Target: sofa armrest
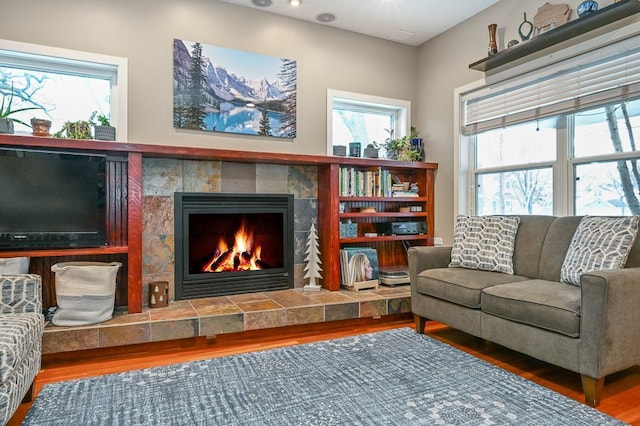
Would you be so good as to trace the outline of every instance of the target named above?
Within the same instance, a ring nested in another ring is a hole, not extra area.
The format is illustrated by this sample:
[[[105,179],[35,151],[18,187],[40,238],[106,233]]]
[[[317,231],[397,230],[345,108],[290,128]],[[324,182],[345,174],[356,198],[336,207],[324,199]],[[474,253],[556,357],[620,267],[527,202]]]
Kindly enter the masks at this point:
[[[29,312],[42,313],[42,291],[41,276],[34,274],[21,274],[19,275],[0,275],[0,313],[4,314],[11,313],[25,313]]]
[[[636,344],[640,339],[640,283],[640,268],[636,267],[586,273],[581,278],[581,304],[580,343],[581,347],[580,364],[581,373],[595,379],[640,363],[640,346]]]
[[[449,264],[451,260],[451,246],[415,246],[408,249],[408,264],[412,293],[415,292],[417,275],[421,272],[428,269],[442,268],[446,268]]]

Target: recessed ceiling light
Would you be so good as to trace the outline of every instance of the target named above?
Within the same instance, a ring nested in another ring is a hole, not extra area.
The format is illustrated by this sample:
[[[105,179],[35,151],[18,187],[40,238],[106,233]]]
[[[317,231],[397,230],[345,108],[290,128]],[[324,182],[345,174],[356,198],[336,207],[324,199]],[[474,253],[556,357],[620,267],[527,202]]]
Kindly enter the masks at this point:
[[[302,0],[289,0],[290,5],[295,7],[299,6],[302,2]]]
[[[332,22],[332,21],[336,20],[336,15],[331,13],[321,13],[316,16],[316,20],[319,22],[326,23]]]
[[[268,7],[272,5],[272,0],[251,0],[252,4],[259,7]]]

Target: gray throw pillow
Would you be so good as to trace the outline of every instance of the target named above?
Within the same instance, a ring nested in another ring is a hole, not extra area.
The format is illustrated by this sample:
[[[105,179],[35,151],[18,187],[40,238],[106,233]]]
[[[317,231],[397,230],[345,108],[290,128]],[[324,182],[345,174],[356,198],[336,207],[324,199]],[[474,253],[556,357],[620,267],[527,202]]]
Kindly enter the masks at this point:
[[[561,282],[580,286],[580,278],[585,272],[623,268],[636,238],[640,217],[636,216],[620,217],[606,217],[584,216],[581,221],[572,239],[561,268]]]
[[[513,274],[513,254],[515,239],[520,221],[519,217],[491,216],[469,216],[459,215],[457,219],[454,236],[449,267],[458,267],[499,272]]]

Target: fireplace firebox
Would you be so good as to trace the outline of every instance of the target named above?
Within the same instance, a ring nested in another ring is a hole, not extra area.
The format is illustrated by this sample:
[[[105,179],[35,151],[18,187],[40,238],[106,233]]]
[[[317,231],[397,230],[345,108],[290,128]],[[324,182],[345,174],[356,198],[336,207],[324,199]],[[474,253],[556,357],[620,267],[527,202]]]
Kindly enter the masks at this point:
[[[294,227],[293,194],[238,194],[216,193],[190,193],[176,192],[175,197],[175,299],[179,300],[293,288],[293,263]]]

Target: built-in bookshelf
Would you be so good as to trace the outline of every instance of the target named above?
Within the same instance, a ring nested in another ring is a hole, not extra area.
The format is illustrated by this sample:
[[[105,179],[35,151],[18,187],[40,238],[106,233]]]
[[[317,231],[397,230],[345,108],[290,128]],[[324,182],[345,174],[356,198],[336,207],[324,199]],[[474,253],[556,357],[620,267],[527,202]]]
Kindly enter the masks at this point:
[[[109,204],[108,246],[97,248],[75,248],[51,250],[0,251],[0,257],[31,256],[31,271],[43,275],[43,292],[49,304],[55,299],[51,263],[70,260],[119,261],[123,263],[116,301],[116,306],[127,306],[129,313],[142,312],[142,203],[142,166],[144,157],[231,161],[248,163],[305,165],[317,167],[318,195],[318,224],[323,272],[322,286],[330,290],[338,290],[340,286],[339,253],[341,246],[375,244],[382,266],[406,263],[403,244],[432,244],[434,202],[433,198],[434,176],[438,164],[417,162],[413,163],[388,160],[253,152],[117,142],[88,141],[4,134],[0,138],[0,146],[41,148],[69,151],[108,153],[112,170],[108,184],[110,193],[114,198]],[[388,170],[391,176],[397,176],[401,182],[416,182],[419,189],[417,196],[380,196],[342,197],[339,193],[339,176],[341,167],[354,167],[360,171]],[[426,234],[405,236],[381,235],[371,239],[361,234],[354,238],[339,238],[339,222],[350,220],[359,224],[359,230],[374,229],[376,221],[398,218],[421,220],[426,223]],[[422,212],[400,212],[400,207],[422,205]],[[358,207],[374,205],[375,213],[360,212]],[[349,210],[339,214],[341,201]]]
[[[402,266],[407,264],[406,250],[413,245],[433,245],[434,209],[434,179],[438,164],[417,162],[399,162],[391,160],[345,159],[340,162],[319,169],[319,219],[319,233],[324,262],[324,281],[327,288],[338,290],[341,275],[339,252],[346,247],[370,247],[376,249],[380,267]]]

